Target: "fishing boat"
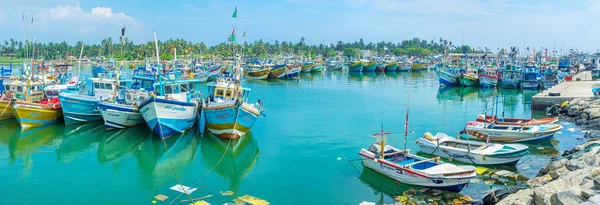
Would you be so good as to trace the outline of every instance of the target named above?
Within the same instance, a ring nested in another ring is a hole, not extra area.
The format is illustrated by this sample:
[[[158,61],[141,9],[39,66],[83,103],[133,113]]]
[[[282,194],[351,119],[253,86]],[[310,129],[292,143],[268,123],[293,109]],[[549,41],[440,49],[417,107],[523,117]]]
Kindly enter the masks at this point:
[[[317,63],[313,64],[313,66],[311,70],[311,72],[320,72],[324,71],[325,65],[324,67],[323,63]]]
[[[311,61],[306,61],[308,62],[304,62],[301,67],[301,72],[304,73],[308,73],[312,71],[313,65],[314,63]]]
[[[479,82],[481,87],[486,88],[492,88],[497,86],[499,77],[497,71],[494,69],[483,69],[481,73],[480,71],[479,78]]]
[[[287,67],[286,64],[277,64],[279,65],[274,65],[272,69],[270,71],[268,78],[275,79],[277,79],[282,78],[286,76]]]
[[[259,116],[263,115],[262,104],[262,100],[258,100],[258,102],[254,104],[247,103],[248,96],[251,90],[240,85],[239,79],[225,74],[215,82],[208,85],[210,97],[205,100],[203,104],[203,110],[207,129],[212,133],[222,138],[233,139],[239,138],[249,132]]]
[[[460,69],[456,68],[444,68],[436,71],[436,75],[438,76],[439,81],[441,85],[450,86],[456,86],[460,85],[460,78],[461,74]]]
[[[374,70],[377,72],[383,72],[385,71],[386,63],[385,61],[381,61],[379,62],[378,63],[377,68]]]
[[[411,154],[406,149],[402,150],[386,144],[386,134],[392,133],[381,131],[382,132],[373,135],[376,139],[376,143],[372,145],[367,149],[362,148],[358,154],[363,158],[362,162],[364,166],[397,181],[407,184],[448,191],[459,192],[463,189],[470,180],[476,177],[475,166],[457,166],[453,164],[442,162],[439,157],[431,158],[426,158]]]
[[[196,79],[182,79],[166,78],[159,66],[158,71],[158,82],[153,83],[154,89],[156,94],[151,96],[140,103],[139,108],[141,114],[144,120],[153,132],[162,139],[168,138],[173,135],[182,133],[188,130],[196,123],[199,110],[199,104],[201,96],[199,89],[199,81]],[[155,42],[157,53],[157,62],[160,62],[158,50],[158,44],[156,38],[156,33],[154,33]]]
[[[149,93],[154,92],[154,85],[156,70],[155,68],[138,67],[134,72],[132,78],[133,82],[130,89],[126,90],[124,99],[112,99],[100,102],[98,108],[103,119],[106,130],[119,129],[135,126],[144,122],[144,120],[138,108],[139,103],[149,97]]]
[[[401,61],[397,64],[399,64],[397,68],[397,71],[408,72],[412,71],[411,70],[412,64],[412,62],[408,61]]]
[[[473,69],[467,69],[466,73],[462,73],[459,80],[461,85],[466,87],[471,86],[475,86],[479,85],[479,75],[477,70]]]
[[[287,67],[285,73],[284,77],[288,79],[298,78],[299,75],[301,71],[301,65],[299,64],[292,64],[285,66]]]
[[[467,124],[463,132],[467,134],[470,139],[483,140],[502,142],[522,142],[547,140],[553,137],[554,134],[562,128],[560,125],[541,125],[519,126],[513,126],[493,123],[470,121]]]
[[[457,139],[449,136],[443,133],[437,133],[434,137],[430,132],[426,132],[423,137],[416,140],[421,152],[466,163],[478,165],[500,165],[513,166],[517,164],[521,158],[529,153],[527,146],[519,144],[506,144],[490,143],[473,141]]]
[[[516,70],[508,69],[502,70],[502,74],[500,80],[501,87],[505,89],[516,89],[520,88],[522,80],[522,74],[520,71]]]
[[[559,80],[557,76],[558,74],[556,70],[547,69],[542,75],[541,86],[541,88],[544,90],[550,88],[555,85],[559,84]]]
[[[427,63],[421,62],[417,62],[413,64],[412,64],[410,68],[410,71],[414,71],[412,72],[426,70],[427,68]]]
[[[17,119],[22,129],[29,129],[29,128],[41,126],[58,122],[63,118],[63,114],[57,94],[58,94],[58,90],[49,89],[45,90],[46,98],[40,101],[33,101],[29,100],[23,101],[17,101],[13,107],[13,114]]]
[[[363,72],[374,72],[378,65],[376,62],[372,61],[370,62],[366,62],[364,63],[364,67],[362,71]]]
[[[327,62],[327,69],[334,70],[342,70],[343,64],[342,62],[339,62],[335,60],[331,60]]]
[[[600,99],[600,86],[594,86],[592,89],[592,91],[594,98],[599,99]],[[2,108],[2,104],[1,104],[2,102],[0,101],[0,108]],[[0,115],[0,120],[2,119]]]
[[[525,66],[523,72],[523,78],[521,86],[521,88],[525,90],[534,89],[539,89],[540,87],[541,75],[538,71],[536,67],[531,65]]]
[[[558,117],[548,118],[535,119],[517,118],[499,118],[495,116],[486,116],[482,114],[479,114],[476,120],[478,122],[485,122],[490,123],[494,122],[499,125],[512,125],[516,126],[529,125],[543,125],[554,124],[558,122],[560,122],[559,121]]]
[[[394,62],[386,62],[385,68],[385,72],[394,72],[396,71],[398,67],[398,63]]]
[[[91,90],[87,93],[84,92],[83,88],[78,92],[63,92],[59,93],[59,98],[63,112],[65,125],[71,125],[80,123],[84,123],[101,119],[101,115],[98,106],[101,99],[108,99],[112,97],[115,92],[116,87],[116,80],[102,77],[88,79],[92,84]]]
[[[353,61],[353,63],[352,61],[348,67],[349,71],[350,72],[361,72],[363,71],[364,63],[361,61]]]
[[[247,69],[244,71],[244,75],[247,79],[254,80],[262,80],[267,79],[271,69],[272,67],[273,69],[274,65],[268,64],[251,64],[253,65],[248,65]]]

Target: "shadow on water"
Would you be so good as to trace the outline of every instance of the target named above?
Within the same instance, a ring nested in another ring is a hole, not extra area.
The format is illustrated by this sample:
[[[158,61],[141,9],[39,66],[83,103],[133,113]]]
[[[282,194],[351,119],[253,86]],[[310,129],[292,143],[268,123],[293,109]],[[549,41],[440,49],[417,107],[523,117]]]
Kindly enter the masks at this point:
[[[137,148],[138,145],[144,141],[146,136],[152,132],[144,126],[137,126],[128,128],[110,131],[103,135],[103,136],[99,143],[98,148],[97,156],[100,163],[112,161],[118,159]]]
[[[364,76],[362,72],[349,72],[348,75],[348,79],[352,81],[359,81],[359,82],[363,80],[363,76]]]
[[[202,157],[207,167],[212,167],[219,162],[222,156],[223,158],[219,165],[215,168],[214,172],[221,176],[230,180],[230,188],[236,195],[240,190],[240,184],[242,180],[249,172],[255,164],[259,155],[259,150],[257,141],[253,138],[252,133],[248,133],[240,138],[233,140],[221,139],[210,133],[205,133],[202,139],[201,148]]]
[[[102,121],[89,122],[91,123],[73,125],[69,126],[57,125],[57,127],[63,127],[63,134],[61,139],[62,141],[57,149],[58,159],[60,161],[67,161],[79,155],[84,152],[89,151],[93,144],[100,141],[105,133],[105,128]]]
[[[398,201],[394,197],[400,196],[399,199],[407,204],[431,204],[434,202],[438,204],[447,204],[453,202],[454,200],[464,196],[463,194],[429,189],[416,186],[408,185],[391,179],[379,173],[368,168],[364,168],[359,176],[359,180],[374,190],[373,195],[378,196],[379,201],[374,202],[379,205],[388,204],[393,204]]]
[[[148,187],[152,189],[157,188],[169,182],[173,182],[175,180],[172,168],[170,163],[172,162],[173,166],[178,174],[191,164],[193,163],[196,155],[196,149],[199,142],[197,128],[195,127],[186,132],[178,135],[172,136],[163,140],[162,140],[155,136],[150,132],[148,132],[141,143],[133,151],[133,155],[137,158],[138,164],[142,172],[141,176]]]

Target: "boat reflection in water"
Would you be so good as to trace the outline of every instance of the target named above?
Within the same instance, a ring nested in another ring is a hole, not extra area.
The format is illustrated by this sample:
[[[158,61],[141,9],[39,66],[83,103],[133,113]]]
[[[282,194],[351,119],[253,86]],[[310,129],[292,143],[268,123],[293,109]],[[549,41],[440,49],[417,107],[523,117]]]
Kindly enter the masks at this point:
[[[206,133],[202,139],[201,148],[202,157],[205,162],[207,167],[212,167],[216,165],[223,155],[222,161],[214,170],[217,174],[231,181],[230,190],[234,192],[234,197],[239,191],[239,187],[242,180],[249,172],[256,162],[258,158],[259,152],[257,141],[252,137],[252,133],[247,133],[246,135],[234,140],[221,139],[212,134]]]
[[[151,188],[156,188],[166,184],[175,181],[173,172],[170,161],[178,174],[182,174],[185,168],[189,166],[194,161],[199,140],[196,125],[194,127],[183,133],[171,136],[171,137],[161,140],[149,133],[143,138],[143,142],[137,146],[137,149],[133,151],[134,155],[137,159],[142,172],[141,176],[145,179],[143,180]]]
[[[146,127],[140,126],[135,126],[126,129],[122,129],[106,132],[108,133],[104,134],[98,145],[98,151],[97,153],[99,163],[109,162],[120,158],[126,154],[136,149],[138,145],[142,143],[145,139],[151,133]]]
[[[61,132],[62,126],[49,125],[37,127],[25,130],[21,130],[17,123],[15,127],[16,132],[9,134],[3,133],[2,141],[8,142],[10,164],[15,163],[21,157],[23,161],[23,172],[28,174],[33,162],[32,155],[37,152],[38,152],[45,147],[50,147],[54,145],[53,141],[57,138],[55,138],[57,132]],[[12,122],[11,124],[4,124],[2,125],[12,126]]]
[[[95,121],[83,124],[78,124],[70,126],[56,126],[64,128],[64,133],[60,139],[61,141],[58,148],[57,147],[58,160],[62,162],[69,161],[73,158],[79,157],[83,157],[82,153],[93,150],[94,145],[102,139],[102,136],[106,134],[105,131],[104,126],[102,121]]]

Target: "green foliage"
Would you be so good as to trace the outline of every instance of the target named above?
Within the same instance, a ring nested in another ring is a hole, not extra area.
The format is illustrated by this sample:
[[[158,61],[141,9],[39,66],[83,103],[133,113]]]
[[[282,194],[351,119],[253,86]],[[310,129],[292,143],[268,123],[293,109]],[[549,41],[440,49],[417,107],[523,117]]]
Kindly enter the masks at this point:
[[[445,49],[450,48],[452,42],[442,39],[429,41],[415,38],[397,43],[388,42],[366,43],[362,38],[354,42],[347,42],[340,41],[331,44],[307,45],[306,40],[303,36],[297,43],[284,41],[265,42],[261,39],[253,42],[245,42],[243,46],[243,55],[265,58],[283,55],[296,54],[304,57],[315,58],[319,56],[330,57],[337,55],[336,51],[343,51],[343,56],[358,58],[362,54],[361,50],[368,50],[379,55],[400,55],[423,56],[439,53],[443,53]],[[101,41],[100,44],[84,45],[82,56],[111,58],[131,60],[140,60],[156,57],[155,43],[151,42],[136,44],[126,38],[118,39],[107,38]],[[77,59],[83,42],[78,42],[74,45],[70,45],[65,42],[37,43],[33,45],[29,42],[22,42],[9,39],[0,44],[0,54],[14,54],[16,58],[30,57],[32,49],[35,45],[35,59],[55,60],[66,59],[69,55]],[[209,47],[202,43],[194,43],[181,39],[172,39],[165,41],[159,41],[158,44],[162,60],[172,60],[176,48],[179,58],[185,58],[190,55],[194,57],[202,56],[211,58],[214,56],[223,58],[232,56],[242,49],[242,45],[223,42]],[[448,51],[462,53],[463,48],[468,52],[473,52],[470,46],[466,45],[455,49],[448,49]]]

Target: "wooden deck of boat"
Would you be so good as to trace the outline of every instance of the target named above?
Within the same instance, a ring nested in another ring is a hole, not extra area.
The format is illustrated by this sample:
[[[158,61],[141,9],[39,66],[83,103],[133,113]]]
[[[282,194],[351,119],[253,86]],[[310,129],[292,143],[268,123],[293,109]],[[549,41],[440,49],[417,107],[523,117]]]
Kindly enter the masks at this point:
[[[532,97],[532,108],[535,110],[542,110],[555,104],[559,104],[567,100],[571,100],[575,98],[594,98],[591,90],[594,85],[600,86],[600,81],[592,81],[591,71],[583,71],[574,76],[572,81],[564,81],[544,91],[539,93]],[[550,93],[559,93],[559,96],[550,96]]]

